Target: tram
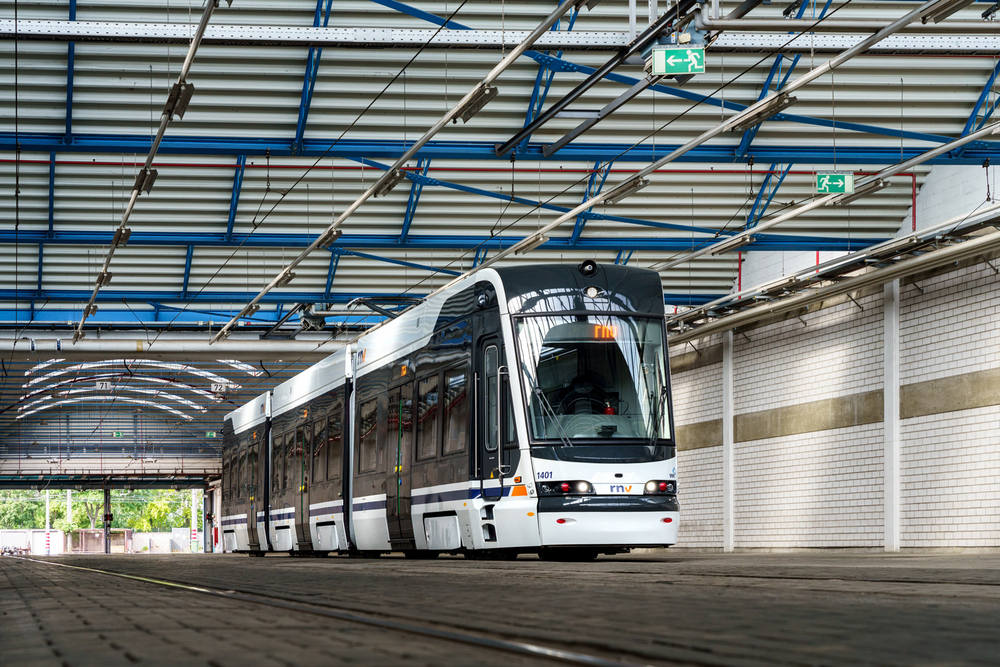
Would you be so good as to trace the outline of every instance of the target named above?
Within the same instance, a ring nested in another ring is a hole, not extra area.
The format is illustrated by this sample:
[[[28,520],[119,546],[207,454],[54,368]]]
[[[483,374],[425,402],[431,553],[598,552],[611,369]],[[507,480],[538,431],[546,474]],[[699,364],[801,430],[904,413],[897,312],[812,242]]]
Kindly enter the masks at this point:
[[[589,261],[579,264],[482,269],[351,342],[331,356],[227,415],[223,426],[222,533],[224,550],[261,555],[270,551],[296,555],[340,553],[365,556],[397,551],[416,558],[448,553],[501,559],[534,552],[547,559],[584,560],[637,547],[666,546],[676,543],[679,517],[675,446],[661,284],[657,272]]]

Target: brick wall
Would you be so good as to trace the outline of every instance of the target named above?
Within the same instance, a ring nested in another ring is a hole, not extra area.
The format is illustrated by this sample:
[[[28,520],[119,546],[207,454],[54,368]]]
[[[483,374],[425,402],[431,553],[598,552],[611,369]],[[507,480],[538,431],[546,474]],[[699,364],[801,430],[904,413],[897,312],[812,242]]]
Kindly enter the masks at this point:
[[[680,546],[698,548],[721,548],[723,539],[722,460],[722,446],[678,452],[679,500],[681,507],[678,542]]]

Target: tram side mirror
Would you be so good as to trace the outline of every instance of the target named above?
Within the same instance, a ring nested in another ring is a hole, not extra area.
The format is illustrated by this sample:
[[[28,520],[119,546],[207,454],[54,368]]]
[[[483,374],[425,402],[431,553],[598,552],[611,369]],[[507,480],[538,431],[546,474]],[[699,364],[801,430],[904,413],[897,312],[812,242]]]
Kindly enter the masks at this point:
[[[598,267],[597,263],[593,260],[585,260],[578,266],[579,270],[584,276],[589,277],[594,276],[597,272]]]

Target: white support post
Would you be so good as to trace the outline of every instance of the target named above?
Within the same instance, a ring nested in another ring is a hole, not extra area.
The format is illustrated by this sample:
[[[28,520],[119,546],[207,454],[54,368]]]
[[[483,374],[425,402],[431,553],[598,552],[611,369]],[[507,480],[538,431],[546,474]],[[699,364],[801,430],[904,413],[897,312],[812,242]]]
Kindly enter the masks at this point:
[[[198,533],[197,529],[198,507],[198,497],[199,493],[198,489],[191,489],[191,529],[190,550],[193,554],[197,552],[197,541]]]
[[[46,523],[46,531],[45,540],[46,556],[51,555],[50,530],[51,525],[50,522],[50,491],[46,489],[46,503],[45,507],[46,517],[45,521]]]
[[[899,486],[900,482],[899,463],[900,430],[899,415],[899,306],[900,284],[898,279],[884,285],[884,375],[883,380],[884,402],[883,441],[884,469],[884,543],[886,552],[898,552],[900,548],[899,503]]]
[[[629,0],[629,39],[630,43],[635,38],[637,33],[636,26],[636,0]]]
[[[735,543],[734,536],[734,389],[733,332],[730,330],[725,332],[723,340],[722,379],[723,445],[723,548],[725,552],[733,552]]]
[[[658,17],[658,0],[649,0],[649,23],[651,24],[655,22]]]
[[[72,522],[73,518],[72,507],[72,490],[67,489],[66,494],[66,522],[69,528],[72,529]]]

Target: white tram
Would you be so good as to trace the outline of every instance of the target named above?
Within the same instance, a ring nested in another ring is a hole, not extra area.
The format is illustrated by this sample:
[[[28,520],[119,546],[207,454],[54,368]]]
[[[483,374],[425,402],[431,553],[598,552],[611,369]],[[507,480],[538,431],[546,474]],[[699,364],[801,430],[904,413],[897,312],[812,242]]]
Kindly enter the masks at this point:
[[[481,270],[352,342],[345,348],[226,416],[224,428],[222,533],[224,550],[262,555],[269,550],[311,555],[338,552],[367,556],[399,550],[410,557],[430,557],[446,552],[493,558],[536,552],[544,558],[588,559],[641,546],[668,546],[676,543],[678,524],[676,461],[661,282],[654,271],[585,262],[579,266],[549,265]]]

